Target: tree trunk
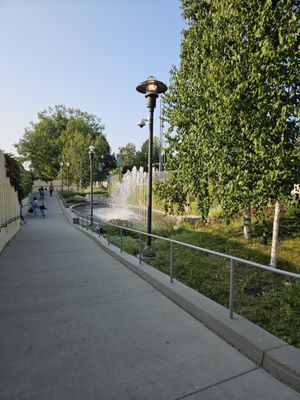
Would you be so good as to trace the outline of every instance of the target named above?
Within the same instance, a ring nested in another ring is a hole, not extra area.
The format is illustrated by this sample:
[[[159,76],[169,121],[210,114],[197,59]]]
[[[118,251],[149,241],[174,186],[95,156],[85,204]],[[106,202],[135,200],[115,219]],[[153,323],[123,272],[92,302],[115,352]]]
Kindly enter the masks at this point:
[[[246,239],[250,239],[252,235],[251,217],[250,207],[246,207],[244,211],[244,238]]]
[[[270,266],[276,268],[276,254],[278,242],[279,224],[280,209],[280,205],[278,201],[276,201],[275,205],[274,216],[273,225],[272,242],[271,253]]]

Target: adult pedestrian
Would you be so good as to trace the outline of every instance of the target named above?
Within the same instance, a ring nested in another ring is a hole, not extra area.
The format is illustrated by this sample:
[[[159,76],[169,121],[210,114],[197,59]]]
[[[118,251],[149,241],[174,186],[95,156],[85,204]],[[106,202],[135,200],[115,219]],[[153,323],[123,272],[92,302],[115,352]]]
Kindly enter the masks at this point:
[[[52,194],[54,190],[54,186],[52,182],[51,182],[49,186],[49,189],[50,197],[52,197]]]
[[[39,209],[39,203],[36,197],[34,197],[32,202],[31,203],[33,210],[33,215],[37,215],[37,209]]]

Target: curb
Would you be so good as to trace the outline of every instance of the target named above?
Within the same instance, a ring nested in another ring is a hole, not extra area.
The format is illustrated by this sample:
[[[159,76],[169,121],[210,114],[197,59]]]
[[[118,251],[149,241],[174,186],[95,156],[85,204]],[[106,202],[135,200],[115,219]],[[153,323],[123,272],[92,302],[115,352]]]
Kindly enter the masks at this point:
[[[121,253],[119,248],[96,236],[90,232],[85,230],[79,225],[74,225],[74,227],[95,241],[98,245],[124,265],[134,272],[174,302],[247,357],[259,366],[284,383],[290,386],[300,393],[300,350],[290,345],[278,338],[246,319],[235,313],[232,320],[228,316],[228,309],[213,301],[194,290],[174,279],[171,284],[169,276],[165,274],[145,263],[139,264],[139,260],[135,257],[126,253]],[[68,222],[73,225],[72,215],[60,203]]]

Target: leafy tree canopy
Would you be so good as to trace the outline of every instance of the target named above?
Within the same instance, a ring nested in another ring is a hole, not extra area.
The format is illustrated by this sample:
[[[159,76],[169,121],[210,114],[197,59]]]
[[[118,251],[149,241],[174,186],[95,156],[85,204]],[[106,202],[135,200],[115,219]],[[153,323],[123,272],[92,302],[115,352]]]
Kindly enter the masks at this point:
[[[141,150],[137,152],[136,157],[136,163],[137,167],[143,167],[147,172],[148,168],[148,157],[149,139],[147,139],[141,146]],[[158,164],[159,162],[159,141],[158,137],[154,136],[153,141],[153,164]]]
[[[215,202],[220,203],[227,214],[231,215],[248,206],[260,207],[290,193],[293,183],[299,180],[299,154],[296,143],[299,138],[299,102],[300,98],[299,75],[299,4],[297,0],[230,0],[226,1],[218,0],[205,1],[193,0],[182,0],[182,14],[187,26],[183,33],[181,48],[181,61],[179,69],[173,68],[171,72],[171,85],[164,97],[164,115],[170,126],[167,136],[169,147],[167,151],[168,169],[177,172],[166,184],[166,192],[161,186],[160,193],[170,201],[186,202],[186,196],[167,197],[178,181],[177,190],[196,197],[201,214],[206,216],[210,205]]]
[[[38,175],[48,177],[56,177],[60,170],[60,162],[70,162],[70,176],[76,183],[88,181],[88,167],[89,163],[88,146],[92,144],[95,146],[95,157],[96,169],[99,173],[97,177],[103,178],[104,172],[111,167],[112,161],[110,153],[110,147],[104,134],[104,127],[101,123],[101,120],[95,116],[77,109],[67,108],[61,105],[57,105],[42,112],[38,113],[38,121],[29,125],[16,147],[23,160],[30,161],[32,171]]]
[[[14,156],[10,154],[4,153],[5,158],[7,175],[10,180],[10,183],[18,194],[19,201],[23,200],[31,192],[33,181],[33,176],[31,172],[25,170],[22,165]]]

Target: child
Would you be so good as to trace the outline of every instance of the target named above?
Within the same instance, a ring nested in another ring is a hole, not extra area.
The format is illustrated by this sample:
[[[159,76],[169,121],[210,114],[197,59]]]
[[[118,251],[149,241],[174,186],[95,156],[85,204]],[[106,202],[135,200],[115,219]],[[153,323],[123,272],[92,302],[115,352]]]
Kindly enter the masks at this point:
[[[41,212],[41,217],[45,218],[45,210],[47,210],[47,209],[44,204],[44,202],[42,202],[40,206],[39,207],[39,208]]]

